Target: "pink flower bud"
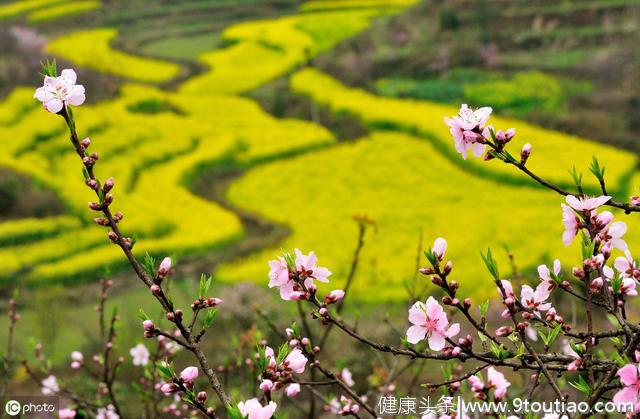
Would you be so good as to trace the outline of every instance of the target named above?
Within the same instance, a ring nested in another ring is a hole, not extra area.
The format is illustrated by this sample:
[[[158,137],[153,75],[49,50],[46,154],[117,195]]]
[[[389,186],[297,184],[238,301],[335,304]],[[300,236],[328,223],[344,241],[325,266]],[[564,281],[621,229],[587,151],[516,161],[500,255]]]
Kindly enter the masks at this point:
[[[521,164],[524,165],[528,159],[531,153],[531,144],[527,143],[522,147],[521,152]]]
[[[288,385],[285,389],[285,393],[288,397],[292,398],[298,395],[300,391],[300,385],[297,383],[293,383]]]
[[[108,234],[109,239],[113,242],[116,242],[118,238],[117,234],[113,231],[111,229]]]
[[[101,207],[100,203],[96,202],[89,202],[88,204],[89,208],[96,211],[101,209]]]
[[[495,333],[496,333],[496,336],[503,337],[509,336],[512,332],[512,328],[507,326],[502,326],[497,329]]]
[[[458,346],[457,346],[453,348],[452,352],[452,356],[457,357],[462,353],[462,349]]]
[[[307,337],[303,337],[301,340],[302,345],[306,346],[309,345],[310,341]]]
[[[176,384],[172,383],[165,383],[160,388],[162,392],[166,395],[170,395],[177,392],[179,389]]]
[[[261,391],[265,392],[266,393],[271,391],[273,387],[273,382],[270,380],[266,379],[262,381],[259,387]]]
[[[71,364],[71,368],[74,369],[78,369],[80,368],[82,364],[80,362],[74,361]]]
[[[155,326],[153,322],[150,320],[147,320],[143,321],[143,326],[144,330],[148,331],[152,331],[155,330]]]
[[[212,297],[207,299],[206,303],[208,307],[215,307],[223,303],[223,300],[219,298]]]
[[[103,189],[105,193],[109,192],[114,186],[114,182],[113,178],[108,178],[105,182],[103,186]]]
[[[89,137],[85,137],[80,143],[80,144],[84,150],[85,149],[89,148],[91,141]]]
[[[200,391],[197,395],[197,400],[201,403],[202,403],[206,402],[207,398],[207,393],[204,391]]]
[[[185,382],[192,382],[198,377],[199,371],[197,367],[195,367],[191,366],[184,369],[180,374],[180,378]]]
[[[151,294],[158,294],[161,290],[160,286],[156,284],[155,284],[150,287]]]
[[[306,299],[306,294],[302,292],[295,291],[290,294],[290,299],[294,301],[298,301]]]
[[[319,309],[319,313],[322,317],[326,317],[328,314],[328,312],[327,308],[323,307]]]
[[[167,276],[171,268],[171,260],[169,257],[165,257],[162,261],[158,269],[157,274],[158,278],[163,278]]]
[[[345,293],[343,290],[332,290],[325,298],[325,302],[326,304],[330,304],[338,302],[342,300],[343,300]]]

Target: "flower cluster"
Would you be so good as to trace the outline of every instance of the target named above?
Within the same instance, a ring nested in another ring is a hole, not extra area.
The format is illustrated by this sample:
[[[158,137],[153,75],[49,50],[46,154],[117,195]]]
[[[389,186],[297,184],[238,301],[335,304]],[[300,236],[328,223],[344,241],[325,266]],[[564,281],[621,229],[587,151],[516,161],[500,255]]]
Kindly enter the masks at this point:
[[[317,258],[313,251],[307,255],[303,254],[299,249],[295,249],[295,257],[289,254],[279,257],[275,260],[269,262],[270,271],[269,276],[269,288],[277,287],[280,291],[280,295],[283,300],[296,300],[307,299],[310,293],[315,293],[317,289],[314,281],[329,283],[328,277],[332,274],[327,268],[317,266]]]

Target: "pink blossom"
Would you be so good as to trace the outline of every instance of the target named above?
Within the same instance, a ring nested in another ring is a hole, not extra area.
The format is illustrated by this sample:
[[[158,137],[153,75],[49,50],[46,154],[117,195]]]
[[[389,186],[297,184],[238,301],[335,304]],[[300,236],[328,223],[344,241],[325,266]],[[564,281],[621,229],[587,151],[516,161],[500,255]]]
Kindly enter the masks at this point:
[[[434,243],[432,250],[432,251],[440,261],[442,260],[447,249],[447,241],[443,238],[437,238]]]
[[[64,409],[59,410],[58,415],[59,419],[74,419],[76,415],[76,411],[66,408]]]
[[[296,261],[295,259],[296,267],[297,272],[305,272],[306,276],[325,283],[329,283],[328,277],[332,274],[327,268],[316,266],[317,258],[312,250],[308,255],[304,255],[299,249],[295,249]]]
[[[561,204],[562,210],[562,219],[565,230],[563,233],[562,239],[565,246],[569,246],[573,241],[579,230],[581,224],[580,220],[572,209],[568,206],[564,204]]]
[[[640,380],[638,374],[638,366],[632,364],[628,364],[618,370],[617,374],[620,378],[620,382],[624,387],[614,395],[613,402],[617,404],[633,403],[637,411],[640,406]]]
[[[559,260],[555,258],[553,266],[553,276],[549,268],[545,265],[538,265],[538,272],[540,280],[551,290],[557,285],[557,279],[561,269],[561,265]]]
[[[284,360],[284,364],[295,373],[303,373],[307,362],[307,358],[305,357],[300,349],[294,349],[288,354]]]
[[[450,326],[445,312],[433,297],[429,297],[426,303],[416,302],[409,310],[409,320],[413,325],[407,331],[407,338],[408,342],[415,344],[428,337],[429,346],[432,350],[437,351],[441,350],[445,345],[445,339],[452,337],[458,334],[460,329],[459,324],[455,323]]]
[[[296,383],[290,383],[285,389],[285,393],[288,397],[292,398],[298,395],[300,391],[300,384]]]
[[[238,407],[243,416],[247,417],[247,419],[268,419],[272,417],[276,410],[277,406],[273,401],[270,401],[268,405],[264,406],[261,405],[257,398],[253,398],[248,400],[244,402],[239,402]]]
[[[278,257],[278,259],[269,261],[270,270],[269,275],[270,280],[269,285],[270,288],[279,287],[281,298],[284,300],[300,300],[306,297],[293,278],[289,271],[288,265],[286,261],[283,257]],[[295,249],[295,269],[301,280],[304,280],[304,286],[310,290],[315,288],[314,280],[327,283],[331,272],[326,268],[317,266],[317,258],[312,250],[307,256],[298,249]]]
[[[622,282],[620,288],[620,293],[629,296],[637,296],[636,285],[635,279],[627,277],[623,277]]]
[[[590,198],[585,196],[578,198],[572,195],[567,195],[566,201],[575,211],[589,213],[594,210],[608,202],[612,198],[609,196],[602,196]]]
[[[76,81],[77,77],[75,71],[71,69],[66,69],[61,72],[61,76],[55,77],[45,76],[44,81],[44,85],[35,91],[34,98],[40,101],[49,112],[54,113],[60,112],[64,107],[69,105],[78,106],[85,102],[85,88],[81,85],[76,85]]]
[[[634,271],[637,269],[635,261],[632,256],[629,250],[624,251],[624,256],[617,257],[614,263],[614,267],[622,274],[628,276],[633,276]]]
[[[562,342],[562,350],[563,354],[577,358],[579,358],[579,354],[572,348],[570,343],[565,337]]]
[[[529,285],[523,285],[521,291],[521,302],[523,306],[533,311],[537,315],[539,316],[539,311],[548,311],[551,307],[551,303],[545,303],[551,292],[545,284],[546,283],[541,283],[536,287],[535,292]]]
[[[470,385],[472,391],[477,392],[481,392],[484,388],[484,384],[480,378],[474,375],[473,375],[467,379]]]
[[[486,148],[482,134],[486,124],[492,111],[491,107],[483,107],[474,111],[465,104],[463,104],[460,109],[458,115],[451,118],[445,117],[445,122],[450,128],[450,132],[453,137],[456,150],[460,153],[464,160],[466,159],[470,150],[475,157],[480,157]]]
[[[72,361],[83,362],[83,355],[81,352],[77,351],[73,351],[70,356],[71,356]]]
[[[119,415],[116,413],[115,408],[112,404],[110,404],[105,408],[100,408],[97,410],[96,419],[119,419]]]
[[[355,383],[352,377],[352,374],[350,370],[346,368],[343,368],[341,372],[341,379],[347,386],[352,387]]]
[[[199,373],[199,371],[197,367],[192,366],[186,368],[180,373],[180,377],[182,381],[191,383],[192,382],[198,377]]]
[[[627,229],[627,223],[620,221],[609,224],[598,233],[598,235],[604,243],[609,245],[622,251],[628,250],[628,246],[626,242],[622,240],[622,236],[626,233]]]
[[[133,365],[140,366],[148,365],[147,364],[149,360],[150,354],[146,346],[142,344],[138,344],[130,350],[130,354],[133,359]]]
[[[42,387],[41,391],[43,395],[53,395],[59,392],[60,390],[56,377],[53,375],[49,375],[49,376],[44,379],[43,379],[41,383]]]
[[[505,397],[507,393],[507,388],[511,385],[509,381],[506,380],[503,374],[498,371],[493,367],[489,367],[487,371],[487,386],[490,388],[494,388],[494,398],[499,400]]]

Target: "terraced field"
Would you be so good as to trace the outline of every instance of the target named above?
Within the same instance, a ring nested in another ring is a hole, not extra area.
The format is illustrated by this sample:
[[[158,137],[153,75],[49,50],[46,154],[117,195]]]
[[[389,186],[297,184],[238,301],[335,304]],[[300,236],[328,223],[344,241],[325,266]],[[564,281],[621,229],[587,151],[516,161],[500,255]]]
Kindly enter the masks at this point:
[[[315,249],[339,281],[344,278],[356,232],[351,216],[363,213],[377,222],[377,233],[371,236],[364,254],[361,287],[365,299],[397,299],[403,296],[402,282],[413,276],[417,241],[421,231],[428,243],[436,236],[447,236],[461,281],[476,295],[484,293],[478,285],[486,277],[476,253],[488,247],[510,246],[522,268],[530,268],[539,261],[578,251],[561,247],[560,200],[498,164],[474,160],[462,161],[455,153],[442,117],[456,113],[455,107],[424,101],[386,98],[347,86],[309,65],[313,58],[378,21],[412,8],[412,1],[330,0],[305,2],[294,14],[231,24],[212,40],[220,47],[199,54],[197,66],[207,69],[197,74],[188,73],[185,64],[165,55],[154,59],[117,48],[120,34],[116,25],[65,33],[48,43],[48,52],[75,65],[115,76],[123,83],[116,98],[77,108],[79,130],[92,137],[92,147],[101,152],[98,176],[114,176],[116,183],[116,207],[125,213],[124,230],[137,236],[136,254],[200,255],[247,238],[247,227],[235,212],[194,193],[192,183],[203,168],[244,170],[242,176],[232,183],[225,196],[235,205],[266,220],[287,226],[292,233],[280,243],[218,267],[217,276],[225,281],[266,281],[265,261],[283,248]],[[43,111],[32,98],[33,87],[16,88],[0,105],[0,138],[0,165],[27,176],[40,186],[55,192],[66,208],[65,214],[49,218],[14,220],[0,223],[0,253],[3,286],[16,282],[42,286],[93,280],[107,268],[120,268],[124,259],[106,238],[103,230],[91,225],[86,203],[91,196],[80,180],[80,169],[70,149],[62,120]],[[583,139],[539,128],[518,120],[496,117],[493,124],[518,128],[518,144],[533,143],[532,168],[563,185],[569,183],[568,165],[584,169],[596,151],[607,168],[609,182],[622,197],[630,192],[637,156]],[[246,95],[276,78],[287,78],[291,90],[329,112],[358,118],[371,134],[342,144],[330,130],[312,121],[274,118]],[[23,17],[41,10],[43,0],[0,5],[0,16]]]

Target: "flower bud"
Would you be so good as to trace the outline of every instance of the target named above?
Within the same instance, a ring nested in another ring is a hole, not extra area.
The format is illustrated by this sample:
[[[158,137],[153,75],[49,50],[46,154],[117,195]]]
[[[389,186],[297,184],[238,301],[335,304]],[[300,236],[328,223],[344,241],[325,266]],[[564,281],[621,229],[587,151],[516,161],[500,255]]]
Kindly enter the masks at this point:
[[[112,230],[110,232],[109,230],[108,236],[111,241],[115,243],[116,241],[117,243],[118,238],[117,234]]]
[[[150,287],[151,294],[159,294],[161,290],[160,286],[156,284],[155,284]]]
[[[525,165],[531,153],[531,144],[527,143],[522,147],[521,152],[521,165]]]
[[[428,267],[426,268],[421,268],[418,270],[421,274],[426,275],[431,275],[434,273],[434,269],[432,267]]]
[[[114,186],[114,182],[113,178],[108,178],[105,182],[103,186],[103,191],[106,193],[110,191]]]
[[[211,297],[206,300],[207,307],[215,307],[221,304],[222,304],[223,300],[219,298]]]
[[[290,383],[285,389],[285,394],[290,398],[294,397],[298,395],[300,391],[300,384],[296,383]]]
[[[301,340],[301,344],[304,346],[306,346],[310,344],[310,342],[309,338],[305,337],[304,336]]]
[[[462,353],[462,349],[458,346],[457,346],[453,348],[452,353],[451,351],[452,356],[457,357]]]
[[[143,326],[144,330],[148,331],[152,331],[155,330],[155,326],[153,322],[150,320],[144,320],[143,322]]]
[[[444,296],[442,299],[442,303],[445,305],[452,305],[452,301],[453,301],[451,297],[449,296]]]
[[[192,366],[185,368],[180,374],[180,379],[185,382],[187,383],[191,383],[198,377],[199,373],[199,371],[197,367]]]
[[[326,304],[330,304],[338,302],[342,300],[343,300],[345,293],[343,290],[334,290],[327,294],[325,298],[325,302]]]
[[[496,336],[503,337],[509,336],[512,332],[513,330],[511,327],[507,326],[501,326],[503,327],[499,327],[495,332]]]
[[[94,222],[99,225],[102,226],[108,226],[109,222],[108,219],[99,217],[95,218],[94,217]]]
[[[464,301],[464,308],[467,309],[471,307],[472,303],[472,302],[471,298],[466,297]]]
[[[452,270],[453,265],[452,261],[447,261],[443,268],[443,273],[446,275],[450,274],[450,273]]]
[[[89,202],[88,204],[89,208],[96,211],[101,210],[102,206],[97,202]]]
[[[161,386],[161,391],[166,395],[170,395],[177,392],[179,388],[176,384],[172,383],[166,383]]]
[[[160,264],[157,273],[158,278],[165,278],[168,274],[171,268],[172,263],[170,258],[169,257],[165,257]]]
[[[328,315],[328,311],[326,307],[323,307],[319,309],[319,313],[322,317],[326,317]]]
[[[95,161],[97,161],[99,158],[99,156],[97,152],[92,152],[90,155],[91,159]]]
[[[174,312],[167,312],[166,315],[167,320],[174,322],[176,317]]]
[[[204,391],[200,391],[197,395],[197,400],[201,403],[205,403],[207,399],[207,393]]]
[[[89,137],[85,137],[80,143],[81,147],[84,149],[90,148],[89,147],[91,142]]]

